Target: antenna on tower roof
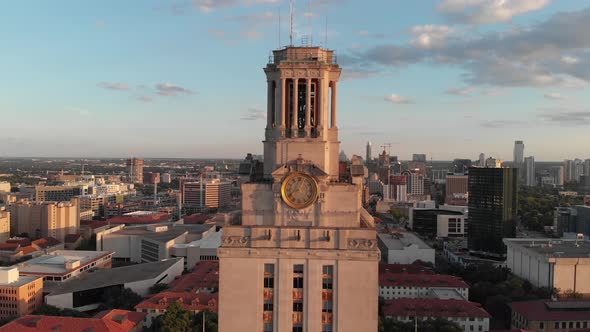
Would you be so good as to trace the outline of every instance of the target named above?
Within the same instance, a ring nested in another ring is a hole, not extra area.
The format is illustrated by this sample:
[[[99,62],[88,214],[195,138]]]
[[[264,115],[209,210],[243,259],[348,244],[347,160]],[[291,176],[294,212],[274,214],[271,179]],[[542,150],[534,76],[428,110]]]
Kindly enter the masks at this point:
[[[327,50],[328,48],[327,44],[328,42],[328,18],[326,15],[325,22],[325,39],[324,46]]]
[[[312,18],[311,3],[312,0],[308,0],[308,23],[310,30],[310,45],[308,46],[313,46],[313,33]]]
[[[293,46],[293,10],[293,0],[290,0],[290,46]]]

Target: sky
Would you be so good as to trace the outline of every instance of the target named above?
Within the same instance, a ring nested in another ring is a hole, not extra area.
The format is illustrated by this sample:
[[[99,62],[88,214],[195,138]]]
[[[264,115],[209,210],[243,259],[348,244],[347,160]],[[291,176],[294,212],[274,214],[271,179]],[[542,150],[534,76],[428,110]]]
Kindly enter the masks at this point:
[[[0,3],[0,157],[123,157],[242,158],[249,152],[261,155],[266,113],[266,80],[263,69],[272,50],[289,45],[289,2],[285,0],[159,0],[43,1],[13,0]],[[338,96],[340,137],[344,153],[364,155],[366,141],[372,141],[374,154],[386,143],[391,144],[391,154],[407,160],[414,153],[425,153],[429,159],[478,158],[479,153],[510,161],[515,140],[525,141],[525,155],[548,161],[590,157],[590,32],[590,1],[586,0],[294,0],[293,43],[296,47],[307,43],[335,50],[343,71]]]

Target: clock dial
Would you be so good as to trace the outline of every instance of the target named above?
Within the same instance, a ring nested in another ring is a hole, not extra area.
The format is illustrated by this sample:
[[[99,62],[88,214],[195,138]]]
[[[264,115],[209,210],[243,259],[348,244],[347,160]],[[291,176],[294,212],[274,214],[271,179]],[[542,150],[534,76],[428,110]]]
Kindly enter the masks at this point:
[[[293,208],[298,209],[306,208],[307,207],[314,203],[317,198],[319,192],[316,180],[311,176],[304,173],[295,172],[288,175],[283,181],[281,188],[281,195],[286,204]]]

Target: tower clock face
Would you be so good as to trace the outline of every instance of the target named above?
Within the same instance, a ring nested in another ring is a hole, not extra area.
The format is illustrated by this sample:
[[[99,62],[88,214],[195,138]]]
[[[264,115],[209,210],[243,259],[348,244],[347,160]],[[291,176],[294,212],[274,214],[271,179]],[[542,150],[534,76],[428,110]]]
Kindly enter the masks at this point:
[[[297,209],[302,209],[310,206],[315,202],[319,194],[318,185],[315,179],[311,176],[304,173],[296,172],[290,174],[283,180],[281,188],[281,194],[284,201],[290,207]]]

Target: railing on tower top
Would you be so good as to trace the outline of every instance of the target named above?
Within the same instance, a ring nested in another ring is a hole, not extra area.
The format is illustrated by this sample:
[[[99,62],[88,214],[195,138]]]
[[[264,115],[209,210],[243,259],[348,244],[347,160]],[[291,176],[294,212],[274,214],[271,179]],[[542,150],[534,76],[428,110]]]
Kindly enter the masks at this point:
[[[287,57],[283,55],[273,55],[269,56],[268,64],[274,64],[276,65],[282,62],[292,62],[303,63],[310,62],[308,63],[319,62],[323,62],[329,64],[338,65],[337,59],[337,55],[335,53],[329,54],[331,55],[325,54],[316,56],[312,56],[304,58],[292,59],[287,59]]]

